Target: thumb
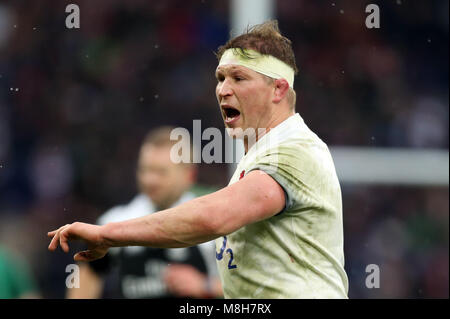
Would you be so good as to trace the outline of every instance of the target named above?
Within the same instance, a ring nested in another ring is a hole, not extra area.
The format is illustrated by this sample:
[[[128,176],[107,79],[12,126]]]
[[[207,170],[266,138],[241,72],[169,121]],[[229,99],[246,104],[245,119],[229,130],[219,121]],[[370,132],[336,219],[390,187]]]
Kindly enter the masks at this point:
[[[74,260],[77,261],[84,261],[88,262],[94,260],[91,253],[88,251],[83,251],[76,253],[74,256]]]
[[[90,250],[87,250],[79,252],[78,253],[74,255],[74,260],[77,261],[86,261],[88,262],[96,260],[104,257],[107,251]]]

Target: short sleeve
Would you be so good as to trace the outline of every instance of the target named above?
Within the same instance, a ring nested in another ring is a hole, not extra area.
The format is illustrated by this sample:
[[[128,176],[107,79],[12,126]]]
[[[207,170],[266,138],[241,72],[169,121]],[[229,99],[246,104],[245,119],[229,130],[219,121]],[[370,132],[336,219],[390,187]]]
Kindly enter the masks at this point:
[[[302,180],[302,175],[304,175],[304,170],[302,166],[302,160],[295,148],[291,147],[278,147],[258,157],[254,164],[250,167],[249,171],[256,170],[260,170],[266,173],[270,176],[281,186],[285,193],[286,201],[286,205],[284,211],[290,209],[298,203],[299,193],[306,188]]]

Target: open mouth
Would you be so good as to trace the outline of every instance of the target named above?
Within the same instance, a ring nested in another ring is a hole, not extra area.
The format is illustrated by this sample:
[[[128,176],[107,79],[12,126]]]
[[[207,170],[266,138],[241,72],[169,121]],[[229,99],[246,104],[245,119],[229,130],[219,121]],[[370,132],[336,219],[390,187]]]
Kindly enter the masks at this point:
[[[235,121],[239,118],[240,114],[240,111],[230,106],[223,106],[223,111],[226,123],[229,124]]]

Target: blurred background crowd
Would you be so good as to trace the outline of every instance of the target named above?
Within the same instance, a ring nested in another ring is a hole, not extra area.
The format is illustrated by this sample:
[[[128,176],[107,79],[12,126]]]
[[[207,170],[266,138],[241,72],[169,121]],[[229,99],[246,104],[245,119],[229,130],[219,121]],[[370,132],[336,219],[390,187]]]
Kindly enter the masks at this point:
[[[37,293],[43,298],[64,298],[65,266],[72,262],[72,254],[48,253],[46,232],[60,225],[78,220],[93,222],[109,207],[129,201],[136,192],[135,171],[138,148],[148,129],[168,124],[192,129],[192,119],[201,119],[202,128],[216,127],[222,130],[223,124],[214,93],[216,60],[214,51],[228,39],[230,30],[229,1],[187,1],[105,0],[99,1],[1,0],[0,5],[0,247],[23,264]],[[400,147],[448,150],[448,37],[449,1],[392,0],[380,2],[381,29],[365,28],[365,6],[373,1],[343,1],[277,0],[275,12],[282,32],[292,40],[300,73],[296,78],[297,109],[308,125],[330,146]],[[343,196],[346,267],[349,277],[351,298],[449,298],[449,206],[448,187],[344,185]],[[216,188],[226,186],[229,177],[226,164],[201,164],[198,183]],[[65,7],[70,3],[79,4],[81,12],[81,29],[67,29]],[[381,272],[380,289],[368,289],[365,285],[368,264],[378,264]]]

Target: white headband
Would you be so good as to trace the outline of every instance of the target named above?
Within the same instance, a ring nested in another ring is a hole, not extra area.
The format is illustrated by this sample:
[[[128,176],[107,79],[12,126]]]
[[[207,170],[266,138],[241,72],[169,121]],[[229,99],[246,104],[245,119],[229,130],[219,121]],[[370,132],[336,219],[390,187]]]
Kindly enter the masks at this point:
[[[240,65],[272,78],[278,79],[283,78],[288,82],[290,87],[293,88],[294,80],[294,69],[287,64],[271,55],[263,55],[256,51],[248,49],[242,49],[230,48],[225,51],[220,59],[219,66],[231,64]]]

